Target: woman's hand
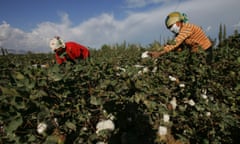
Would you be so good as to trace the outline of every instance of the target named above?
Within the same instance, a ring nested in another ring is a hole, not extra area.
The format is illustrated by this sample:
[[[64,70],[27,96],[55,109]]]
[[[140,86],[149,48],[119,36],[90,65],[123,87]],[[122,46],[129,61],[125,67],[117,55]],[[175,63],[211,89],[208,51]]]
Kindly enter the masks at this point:
[[[158,58],[159,57],[165,53],[165,51],[162,51],[158,52],[148,52],[148,55],[154,58]]]

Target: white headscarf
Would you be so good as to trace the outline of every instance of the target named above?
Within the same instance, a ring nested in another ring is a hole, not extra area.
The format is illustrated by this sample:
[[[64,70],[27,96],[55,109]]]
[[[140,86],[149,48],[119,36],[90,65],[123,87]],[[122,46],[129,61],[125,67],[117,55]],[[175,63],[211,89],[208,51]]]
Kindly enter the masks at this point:
[[[59,37],[53,37],[55,38],[51,39],[49,44],[52,50],[53,51],[61,47],[64,48],[65,48],[65,42]]]

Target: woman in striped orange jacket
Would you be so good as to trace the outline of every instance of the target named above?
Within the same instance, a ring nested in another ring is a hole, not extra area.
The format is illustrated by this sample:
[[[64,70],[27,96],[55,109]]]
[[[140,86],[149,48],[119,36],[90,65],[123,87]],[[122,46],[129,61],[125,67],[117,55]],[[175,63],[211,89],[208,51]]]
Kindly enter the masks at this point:
[[[147,54],[154,58],[156,58],[164,54],[174,50],[181,50],[181,48],[179,46],[184,43],[190,46],[192,52],[197,52],[199,48],[202,48],[204,50],[208,50],[211,48],[212,44],[210,40],[205,34],[203,30],[198,26],[190,23],[187,23],[187,18],[182,14],[178,12],[171,12],[167,17],[165,21],[166,27],[176,35],[174,44],[171,44],[165,45],[162,51],[156,51],[150,52]]]

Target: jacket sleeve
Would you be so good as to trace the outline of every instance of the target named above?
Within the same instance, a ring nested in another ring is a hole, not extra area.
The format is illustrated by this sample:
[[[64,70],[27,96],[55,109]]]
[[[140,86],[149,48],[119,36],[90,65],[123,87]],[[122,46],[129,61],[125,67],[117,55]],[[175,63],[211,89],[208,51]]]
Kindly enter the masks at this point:
[[[170,46],[170,44],[165,46],[164,49],[165,52],[169,52],[178,48],[184,41],[184,40],[190,36],[192,32],[191,31],[191,30],[184,28],[183,28],[177,36],[176,35],[174,42],[175,40],[175,44],[171,44]]]
[[[89,48],[83,47],[81,52],[82,52],[83,59],[85,59],[89,57],[90,55],[90,53],[88,49]]]
[[[56,54],[55,53],[56,62],[59,64],[61,64],[67,60],[65,58],[61,58]]]

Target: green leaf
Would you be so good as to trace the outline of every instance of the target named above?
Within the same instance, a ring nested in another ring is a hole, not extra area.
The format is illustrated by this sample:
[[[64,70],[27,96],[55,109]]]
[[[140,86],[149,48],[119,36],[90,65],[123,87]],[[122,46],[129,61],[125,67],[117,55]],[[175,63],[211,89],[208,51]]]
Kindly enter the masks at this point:
[[[91,96],[91,100],[90,103],[94,105],[101,105],[102,103],[101,99],[94,96]]]
[[[54,81],[59,81],[63,79],[64,75],[60,74],[52,74],[54,75],[50,75],[50,78]]]
[[[15,90],[17,89],[11,88],[7,88],[0,86],[0,88],[2,95],[16,96],[19,95],[17,91]]]
[[[26,107],[27,109],[26,104],[22,97],[18,96],[13,98],[12,97],[11,105],[15,106],[18,110],[21,109],[26,109]]]
[[[23,74],[19,72],[15,72],[14,74],[16,79],[21,80],[23,80],[25,78]]]
[[[33,100],[35,100],[42,97],[47,96],[48,96],[47,92],[46,92],[43,90],[32,90],[32,94],[30,95],[30,99]]]
[[[146,106],[146,108],[147,106],[149,110],[152,111],[155,109],[158,104],[156,102],[148,100],[144,100],[143,102]]]
[[[238,63],[240,63],[240,57],[238,57],[237,60]]]
[[[48,136],[45,142],[43,143],[46,144],[58,144],[58,137],[54,135],[55,136]]]
[[[22,125],[23,121],[21,115],[19,113],[15,116],[13,116],[10,122],[9,124],[8,122],[7,129],[6,127],[7,132],[12,133],[21,125]]]
[[[68,121],[64,124],[70,129],[76,131],[76,127],[77,128],[75,124],[71,122]]]
[[[29,142],[32,142],[36,140],[36,137],[34,135],[30,135],[28,139]]]

